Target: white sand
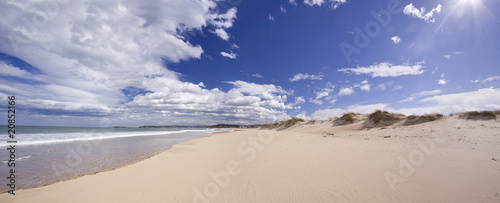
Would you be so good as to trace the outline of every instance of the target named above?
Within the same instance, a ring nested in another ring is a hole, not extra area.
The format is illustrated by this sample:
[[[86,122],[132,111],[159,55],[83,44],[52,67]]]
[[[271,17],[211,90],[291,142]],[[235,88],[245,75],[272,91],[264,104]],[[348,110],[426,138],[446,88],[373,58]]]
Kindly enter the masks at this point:
[[[0,195],[0,202],[194,202],[258,202],[500,202],[500,162],[491,159],[500,159],[500,121],[469,121],[453,118],[445,118],[438,121],[405,127],[396,125],[383,129],[360,130],[361,123],[332,128],[331,123],[302,124],[283,131],[249,130],[218,134],[209,137],[182,143],[152,158],[115,170],[82,177],[38,188],[17,191],[16,197],[5,193]],[[425,149],[418,146],[417,141],[427,143]],[[391,176],[393,189],[385,176]]]

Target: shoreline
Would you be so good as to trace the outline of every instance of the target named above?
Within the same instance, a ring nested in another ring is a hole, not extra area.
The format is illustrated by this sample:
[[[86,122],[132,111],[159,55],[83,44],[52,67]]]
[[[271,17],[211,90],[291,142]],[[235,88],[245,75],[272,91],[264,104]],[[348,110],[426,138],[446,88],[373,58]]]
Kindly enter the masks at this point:
[[[0,201],[36,202],[107,202],[111,201],[130,202],[144,201],[151,202],[298,202],[364,201],[381,202],[423,201],[440,202],[498,202],[500,198],[500,162],[494,160],[500,155],[498,147],[500,136],[497,131],[500,126],[499,121],[463,121],[452,118],[446,118],[441,120],[412,126],[398,126],[361,130],[361,123],[334,127],[329,122],[310,124],[302,123],[282,131],[251,129],[211,134],[206,137],[179,143],[160,153],[139,162],[112,170],[84,176],[41,187],[21,190],[14,196],[5,193],[0,195]],[[402,175],[398,169],[402,163],[412,171]],[[434,145],[433,150],[423,150],[418,144],[418,140],[427,143],[427,149]],[[415,157],[422,153],[420,162]]]
[[[90,176],[106,172],[114,171],[115,170],[135,164],[146,160],[158,155],[171,149],[176,145],[186,142],[192,141],[190,140],[185,140],[187,141],[180,142],[173,145],[167,149],[159,152],[155,154],[148,156],[132,162],[122,165],[109,169],[92,173],[80,175],[75,177],[70,178],[42,185],[34,186],[32,187],[16,188],[16,191],[21,191],[38,188],[42,188],[48,186],[62,182],[74,180],[87,176]],[[215,132],[209,134],[203,135],[202,134],[203,137],[192,139],[193,140],[202,139],[207,138],[216,134],[229,133],[237,130],[234,129],[227,129],[233,131]],[[0,191],[0,195],[7,194],[9,190],[4,190],[6,191]]]

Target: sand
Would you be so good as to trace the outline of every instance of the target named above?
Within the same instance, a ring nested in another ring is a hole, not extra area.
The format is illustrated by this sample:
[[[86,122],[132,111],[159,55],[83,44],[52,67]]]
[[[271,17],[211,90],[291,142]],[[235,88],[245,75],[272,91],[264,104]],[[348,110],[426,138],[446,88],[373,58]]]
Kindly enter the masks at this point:
[[[81,177],[42,187],[17,191],[16,197],[5,193],[0,195],[0,202],[277,202],[500,202],[500,160],[500,129],[500,121],[469,121],[450,116],[437,121],[404,127],[399,123],[385,128],[361,129],[362,123],[333,127],[330,122],[303,123],[282,131],[251,129],[219,134],[178,144],[171,149],[143,161],[111,171]]]

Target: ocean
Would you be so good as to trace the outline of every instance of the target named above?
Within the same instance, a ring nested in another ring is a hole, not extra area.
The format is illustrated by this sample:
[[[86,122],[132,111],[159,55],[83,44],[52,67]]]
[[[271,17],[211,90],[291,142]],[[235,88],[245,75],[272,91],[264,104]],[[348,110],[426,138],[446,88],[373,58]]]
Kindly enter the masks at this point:
[[[15,153],[16,159],[15,163],[16,189],[36,187],[89,174],[110,170],[139,161],[157,154],[170,148],[177,143],[203,137],[211,133],[229,131],[222,129],[195,129],[173,128],[108,128],[74,127],[16,126],[16,140]],[[4,132],[0,139],[0,191],[4,192],[9,190],[8,183],[9,170],[8,161],[10,156],[7,131],[7,126],[0,126],[0,132]]]

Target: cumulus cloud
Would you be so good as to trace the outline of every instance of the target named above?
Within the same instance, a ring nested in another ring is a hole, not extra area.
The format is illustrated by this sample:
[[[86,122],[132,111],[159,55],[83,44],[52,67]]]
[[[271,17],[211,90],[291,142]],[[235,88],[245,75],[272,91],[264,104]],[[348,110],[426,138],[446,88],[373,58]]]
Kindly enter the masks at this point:
[[[298,104],[305,103],[305,99],[302,97],[296,97],[295,100],[295,104]]]
[[[370,92],[371,86],[372,85],[366,84],[361,86],[360,85],[360,90],[368,92]]]
[[[411,15],[420,19],[424,20],[429,23],[431,23],[435,22],[434,13],[440,13],[443,5],[439,4],[435,7],[437,8],[430,9],[432,10],[426,13],[425,14],[425,9],[426,8],[422,7],[419,9],[415,7],[411,2],[410,4],[406,5],[403,11],[406,15]]]
[[[109,123],[128,125],[157,124],[199,124],[218,122],[260,123],[290,118],[284,111],[293,107],[286,103],[287,93],[280,86],[233,81],[228,82],[232,87],[226,91],[216,89],[207,89],[203,83],[194,84],[182,81],[179,73],[170,70],[164,64],[200,58],[203,48],[199,45],[191,43],[186,36],[208,29],[221,33],[232,26],[236,18],[237,9],[233,8],[220,12],[215,1],[209,0],[200,1],[196,0],[144,1],[132,0],[125,3],[117,0],[105,1],[88,0],[71,2],[61,1],[32,1],[21,4],[8,1],[0,1],[0,11],[3,17],[0,23],[0,52],[18,58],[34,67],[30,69],[1,62],[2,74],[12,77],[2,77],[0,85],[0,94],[16,94],[23,98],[24,108],[31,118],[39,118],[50,115],[54,121],[73,122],[81,125],[83,116],[93,125],[97,125],[104,120]],[[227,57],[237,57],[230,52]],[[13,76],[24,80],[13,80]],[[129,89],[138,90],[125,93]],[[148,116],[144,116],[144,112],[148,112]]]
[[[232,59],[236,59],[237,57],[238,56],[234,53],[220,52],[221,55],[228,58]]]
[[[369,67],[346,68],[338,69],[338,71],[348,73],[350,72],[356,74],[356,75],[365,74],[371,75],[373,78],[378,77],[395,77],[405,75],[419,75],[424,73],[423,66],[424,62],[419,62],[412,66],[410,65],[394,65],[387,62],[382,63],[368,66]]]
[[[441,79],[438,80],[438,84],[443,85],[447,84],[448,82],[449,81],[444,78],[444,72],[441,76]]]
[[[219,28],[214,31],[211,31],[222,39],[227,41],[229,38],[229,34],[223,29]]]
[[[392,36],[394,37],[391,37],[391,39],[394,43],[395,44],[401,43],[399,42],[401,41],[400,37],[396,36]]]
[[[352,87],[347,87],[349,88],[341,88],[338,94],[340,96],[350,95],[356,92],[354,90]]]
[[[322,80],[324,76],[320,74],[321,75],[307,74],[299,73],[293,76],[293,77],[289,79],[289,81],[294,82],[296,81],[308,79],[313,80]]]

